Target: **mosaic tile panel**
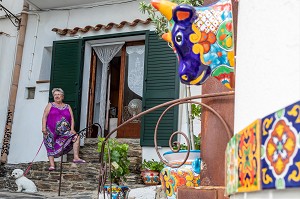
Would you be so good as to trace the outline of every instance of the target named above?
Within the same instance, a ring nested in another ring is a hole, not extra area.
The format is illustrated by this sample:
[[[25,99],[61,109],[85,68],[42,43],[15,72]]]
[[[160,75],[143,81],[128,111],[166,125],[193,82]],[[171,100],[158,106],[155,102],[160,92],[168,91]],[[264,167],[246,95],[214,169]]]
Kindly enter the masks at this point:
[[[236,134],[236,135],[232,137],[230,141],[228,142],[225,154],[226,156],[225,166],[226,170],[225,175],[226,173],[226,184],[225,195],[230,195],[237,192],[238,180],[238,170],[237,153],[238,148],[237,141],[239,138],[239,134]]]
[[[237,141],[238,145],[238,152],[237,156],[238,162],[238,192],[248,192],[261,190],[260,175],[260,134],[261,129],[260,126],[261,120],[256,120],[251,124],[238,133],[240,137]]]
[[[297,102],[282,109],[267,116],[262,119],[261,146],[262,154],[261,161],[262,189],[284,189],[290,187],[300,187],[300,142],[300,101]]]

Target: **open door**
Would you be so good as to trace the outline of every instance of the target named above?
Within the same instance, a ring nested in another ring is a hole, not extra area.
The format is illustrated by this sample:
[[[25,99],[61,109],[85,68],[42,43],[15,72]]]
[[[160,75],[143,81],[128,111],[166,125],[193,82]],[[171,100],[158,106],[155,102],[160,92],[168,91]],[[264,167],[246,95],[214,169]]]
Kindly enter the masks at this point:
[[[122,50],[120,81],[119,97],[119,104],[118,123],[119,125],[136,115],[142,111],[143,84],[144,70],[144,66],[145,48],[144,41],[136,42],[126,43]],[[118,131],[118,137],[125,138],[140,138],[141,120],[137,119],[132,121],[120,129]]]
[[[92,50],[91,60],[90,69],[89,91],[88,107],[87,122],[87,126],[91,126],[93,124],[94,118],[94,109],[95,95],[96,81],[97,63],[97,56],[94,50]],[[87,138],[96,138],[98,135],[98,131],[100,130],[97,126],[93,126],[92,128],[87,130]]]
[[[144,68],[144,56],[145,48],[144,41],[138,41],[136,42],[126,42],[121,49],[110,62],[109,65],[107,81],[107,93],[105,105],[106,108],[105,113],[105,123],[104,136],[105,136],[119,125],[136,115],[142,111],[143,84]],[[92,52],[89,94],[88,120],[87,125],[97,121],[97,115],[99,115],[99,100],[97,100],[99,93],[99,86],[102,68],[100,60]],[[137,119],[126,125],[117,131],[117,137],[122,138],[140,138],[141,120]],[[96,129],[88,133],[88,137],[94,137]]]

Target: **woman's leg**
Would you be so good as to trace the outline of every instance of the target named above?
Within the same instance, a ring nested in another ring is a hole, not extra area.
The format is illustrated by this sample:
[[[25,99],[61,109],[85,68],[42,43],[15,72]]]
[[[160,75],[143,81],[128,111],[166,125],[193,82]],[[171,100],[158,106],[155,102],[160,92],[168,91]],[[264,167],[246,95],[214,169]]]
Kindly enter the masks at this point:
[[[78,135],[77,138],[75,142],[73,144],[74,160],[79,160],[80,159],[79,156],[80,140],[80,138]]]
[[[75,163],[85,163],[85,161],[79,158],[79,154],[80,142],[80,136],[77,136],[77,138],[75,142],[74,141],[73,146],[74,157],[73,162]]]
[[[55,167],[54,158],[53,156],[48,156],[49,161],[50,163],[50,167]]]

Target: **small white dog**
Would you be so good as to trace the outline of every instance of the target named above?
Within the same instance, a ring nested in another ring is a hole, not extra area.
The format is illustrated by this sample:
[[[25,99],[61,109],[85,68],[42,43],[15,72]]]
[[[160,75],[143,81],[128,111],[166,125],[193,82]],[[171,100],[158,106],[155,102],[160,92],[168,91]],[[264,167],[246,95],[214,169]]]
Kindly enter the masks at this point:
[[[11,176],[15,178],[16,179],[15,182],[17,184],[18,188],[17,192],[21,192],[23,190],[27,193],[33,193],[37,192],[37,188],[33,181],[29,180],[28,178],[23,175],[24,174],[23,170],[19,169],[14,169]]]

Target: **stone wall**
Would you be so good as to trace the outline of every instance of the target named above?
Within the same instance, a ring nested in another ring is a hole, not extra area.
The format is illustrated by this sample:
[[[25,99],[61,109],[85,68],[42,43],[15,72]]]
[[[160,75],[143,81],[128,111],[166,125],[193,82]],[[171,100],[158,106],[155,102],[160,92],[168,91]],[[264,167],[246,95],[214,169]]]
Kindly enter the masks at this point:
[[[97,184],[99,172],[98,171],[99,164],[91,163],[81,164],[67,163],[63,163],[62,177],[61,192],[84,191],[97,190]],[[60,166],[57,162],[56,166],[57,170],[50,172],[48,170],[48,162],[35,162],[32,166],[27,176],[30,179],[35,183],[39,191],[57,191],[58,189],[59,180],[60,172],[59,173]],[[4,175],[0,176],[0,189],[6,189],[14,192],[17,188],[13,178],[9,176],[15,168],[23,169],[21,170],[25,171],[28,164],[19,164],[17,165],[6,165],[2,168]]]
[[[99,155],[97,151],[97,139],[93,139],[85,139],[85,146],[80,149],[80,156],[88,162],[84,164],[76,164],[72,163],[73,155],[68,155],[67,162],[63,163],[61,192],[86,191],[97,190],[98,185],[99,167]],[[56,162],[56,171],[48,172],[49,162],[34,162],[27,176],[30,179],[37,185],[39,191],[57,192],[58,190],[60,171],[60,162]],[[139,140],[133,139],[119,139],[120,142],[129,144],[129,152],[128,154],[130,162],[130,174],[127,178],[126,184],[132,188],[143,186],[140,174],[140,169],[142,161],[142,152],[139,144]],[[10,177],[12,171],[17,168],[25,171],[29,164],[8,164],[0,166],[0,189],[14,191],[17,189],[14,178]]]

